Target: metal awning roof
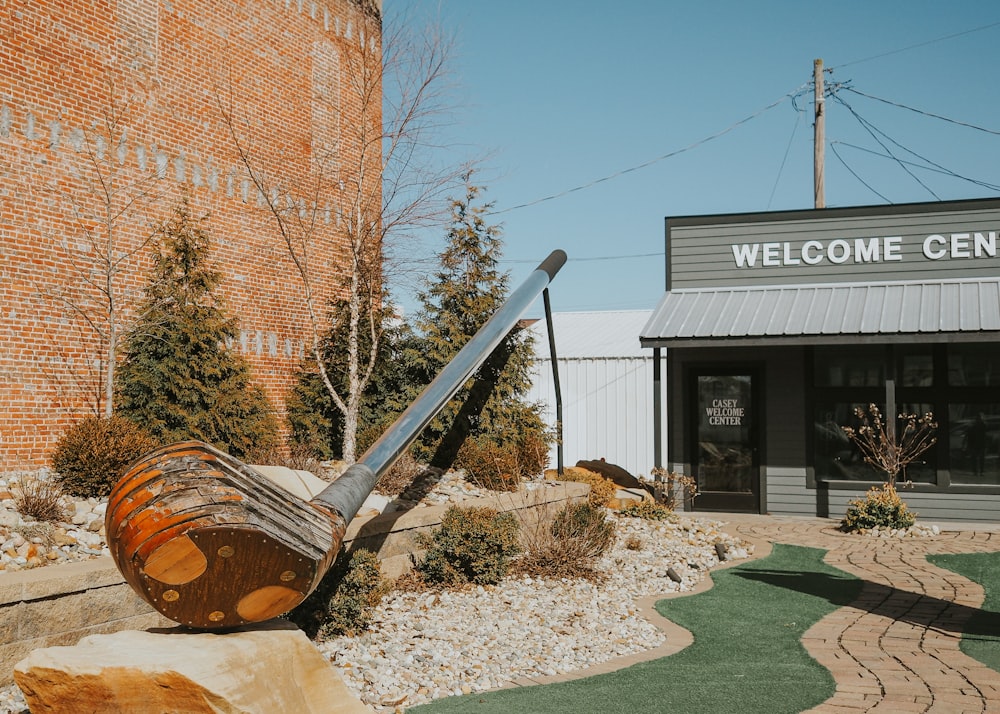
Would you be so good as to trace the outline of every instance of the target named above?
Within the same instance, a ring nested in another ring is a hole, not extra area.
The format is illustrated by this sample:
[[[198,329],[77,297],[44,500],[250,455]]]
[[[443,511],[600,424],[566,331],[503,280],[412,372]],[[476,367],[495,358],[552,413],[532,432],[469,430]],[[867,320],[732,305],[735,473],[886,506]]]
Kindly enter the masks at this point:
[[[940,341],[1000,341],[1000,278],[964,280],[796,285],[667,291],[640,334],[642,347],[674,347],[877,342]]]

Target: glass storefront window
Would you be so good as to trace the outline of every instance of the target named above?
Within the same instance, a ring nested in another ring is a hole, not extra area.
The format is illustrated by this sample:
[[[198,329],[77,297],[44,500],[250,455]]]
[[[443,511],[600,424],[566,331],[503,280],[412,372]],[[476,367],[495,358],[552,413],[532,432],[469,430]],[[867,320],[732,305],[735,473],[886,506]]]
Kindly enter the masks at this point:
[[[815,413],[814,434],[814,464],[816,479],[821,480],[846,480],[877,481],[882,479],[874,469],[865,462],[860,452],[843,430],[844,426],[858,427],[860,423],[854,413],[855,408],[868,406],[863,404],[841,402],[817,404]]]
[[[955,344],[948,346],[948,376],[949,385],[958,387],[967,386],[977,387],[984,386],[1000,386],[1000,351],[996,346],[983,344]]]
[[[885,350],[879,346],[853,346],[849,347],[825,347],[814,352],[814,379],[816,387],[880,387],[884,385],[885,375]]]
[[[949,451],[951,480],[955,484],[975,484],[1000,485],[1000,404],[954,403],[949,405],[949,416],[950,428],[947,437],[947,447]]]
[[[900,366],[900,385],[904,387],[933,387],[933,355],[929,352],[924,353],[902,354]]]
[[[855,413],[857,407],[867,409],[867,404],[840,402],[817,403],[814,424],[814,467],[817,480],[842,480],[884,482],[887,478],[885,472],[874,467],[866,462],[860,449],[844,432],[843,427],[848,426],[857,429],[862,423]],[[936,477],[935,451],[933,447],[916,457],[897,478],[898,483],[910,482],[935,483]],[[921,415],[932,410],[928,404],[907,404],[898,409],[900,413],[907,412]],[[884,415],[884,407],[879,404],[879,408]]]

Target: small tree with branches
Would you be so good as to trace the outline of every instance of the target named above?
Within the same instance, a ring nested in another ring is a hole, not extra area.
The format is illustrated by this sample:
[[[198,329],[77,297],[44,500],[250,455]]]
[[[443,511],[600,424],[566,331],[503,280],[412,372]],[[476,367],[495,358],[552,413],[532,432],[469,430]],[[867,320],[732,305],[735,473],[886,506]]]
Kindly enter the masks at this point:
[[[846,426],[842,428],[849,439],[855,444],[866,463],[886,474],[888,486],[894,487],[901,473],[905,478],[905,468],[936,443],[935,433],[938,426],[930,412],[920,415],[904,413],[898,414],[898,425],[889,424],[876,404],[869,404],[868,408],[856,407],[854,412],[860,423],[857,427]]]
[[[149,213],[157,211],[163,197],[157,180],[161,175],[142,166],[137,170],[126,166],[130,122],[143,100],[141,87],[125,82],[114,67],[108,67],[103,89],[106,102],[97,120],[92,125],[74,130],[57,141],[72,148],[78,162],[71,181],[62,178],[42,184],[63,204],[74,235],[63,239],[66,260],[77,280],[40,290],[49,299],[60,305],[81,323],[84,332],[97,341],[97,352],[90,361],[96,372],[77,382],[92,403],[93,414],[111,418],[114,409],[113,391],[121,340],[135,320],[141,293],[129,279],[143,260],[154,237],[154,231],[147,229]]]
[[[876,527],[907,528],[915,522],[915,516],[900,498],[896,490],[896,483],[900,477],[905,478],[906,468],[936,443],[935,433],[938,425],[929,411],[921,416],[911,413],[899,413],[896,425],[884,418],[878,406],[870,403],[867,408],[858,407],[853,411],[860,425],[842,427],[845,434],[858,449],[864,461],[886,475],[886,481],[881,488],[876,487],[869,490],[864,499],[850,501],[842,524],[843,530],[865,530]]]

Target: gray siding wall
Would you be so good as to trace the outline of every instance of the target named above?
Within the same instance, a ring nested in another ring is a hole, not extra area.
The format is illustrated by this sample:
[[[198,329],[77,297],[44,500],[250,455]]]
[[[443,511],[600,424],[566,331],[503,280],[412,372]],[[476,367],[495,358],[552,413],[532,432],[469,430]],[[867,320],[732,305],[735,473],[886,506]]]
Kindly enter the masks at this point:
[[[767,494],[766,512],[773,515],[814,516],[818,513],[817,495],[816,490],[807,488],[806,483],[806,470],[802,468],[794,469],[768,467],[763,470],[766,482]]]
[[[812,283],[995,277],[1000,269],[1000,249],[995,257],[975,254],[975,233],[981,233],[985,241],[993,231],[996,247],[1000,246],[1000,202],[970,210],[931,210],[946,204],[928,204],[926,211],[853,215],[851,211],[808,212],[808,217],[758,220],[752,215],[728,217],[724,220],[712,222],[712,217],[667,219],[668,269],[671,289],[777,285]],[[780,255],[784,260],[784,243],[789,243],[789,256],[796,258],[806,241],[819,241],[825,248],[831,241],[846,240],[853,250],[856,239],[900,237],[899,260],[876,260],[859,262],[853,257],[838,265],[825,258],[814,264],[762,266],[760,249],[757,254],[755,267],[737,267],[732,245],[774,243],[781,244]],[[935,261],[923,255],[923,242],[934,233],[948,239],[946,244],[935,243],[934,248],[945,248],[949,254]],[[968,239],[958,239],[958,256],[968,251],[970,257],[951,257],[951,235],[969,234]]]
[[[899,493],[910,509],[916,513],[920,523],[931,524],[935,522],[967,522],[994,523],[1000,520],[1000,495],[914,491],[900,488]],[[830,490],[830,516],[839,519],[844,515],[849,501],[864,497],[866,488],[861,486],[856,490]]]

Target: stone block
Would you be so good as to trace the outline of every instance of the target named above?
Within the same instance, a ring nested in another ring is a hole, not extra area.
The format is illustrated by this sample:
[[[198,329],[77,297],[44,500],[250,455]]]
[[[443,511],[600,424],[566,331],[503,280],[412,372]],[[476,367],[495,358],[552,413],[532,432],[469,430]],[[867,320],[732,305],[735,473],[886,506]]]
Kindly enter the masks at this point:
[[[302,632],[286,621],[274,620],[224,633],[194,632],[181,627],[140,632],[132,631],[86,637],[73,647],[52,647],[36,650],[15,666],[14,675],[33,713],[81,711],[103,714],[126,712],[133,714],[159,714],[170,710],[194,714],[270,714],[290,711],[299,714],[360,714],[372,712],[354,696],[331,666]]]

